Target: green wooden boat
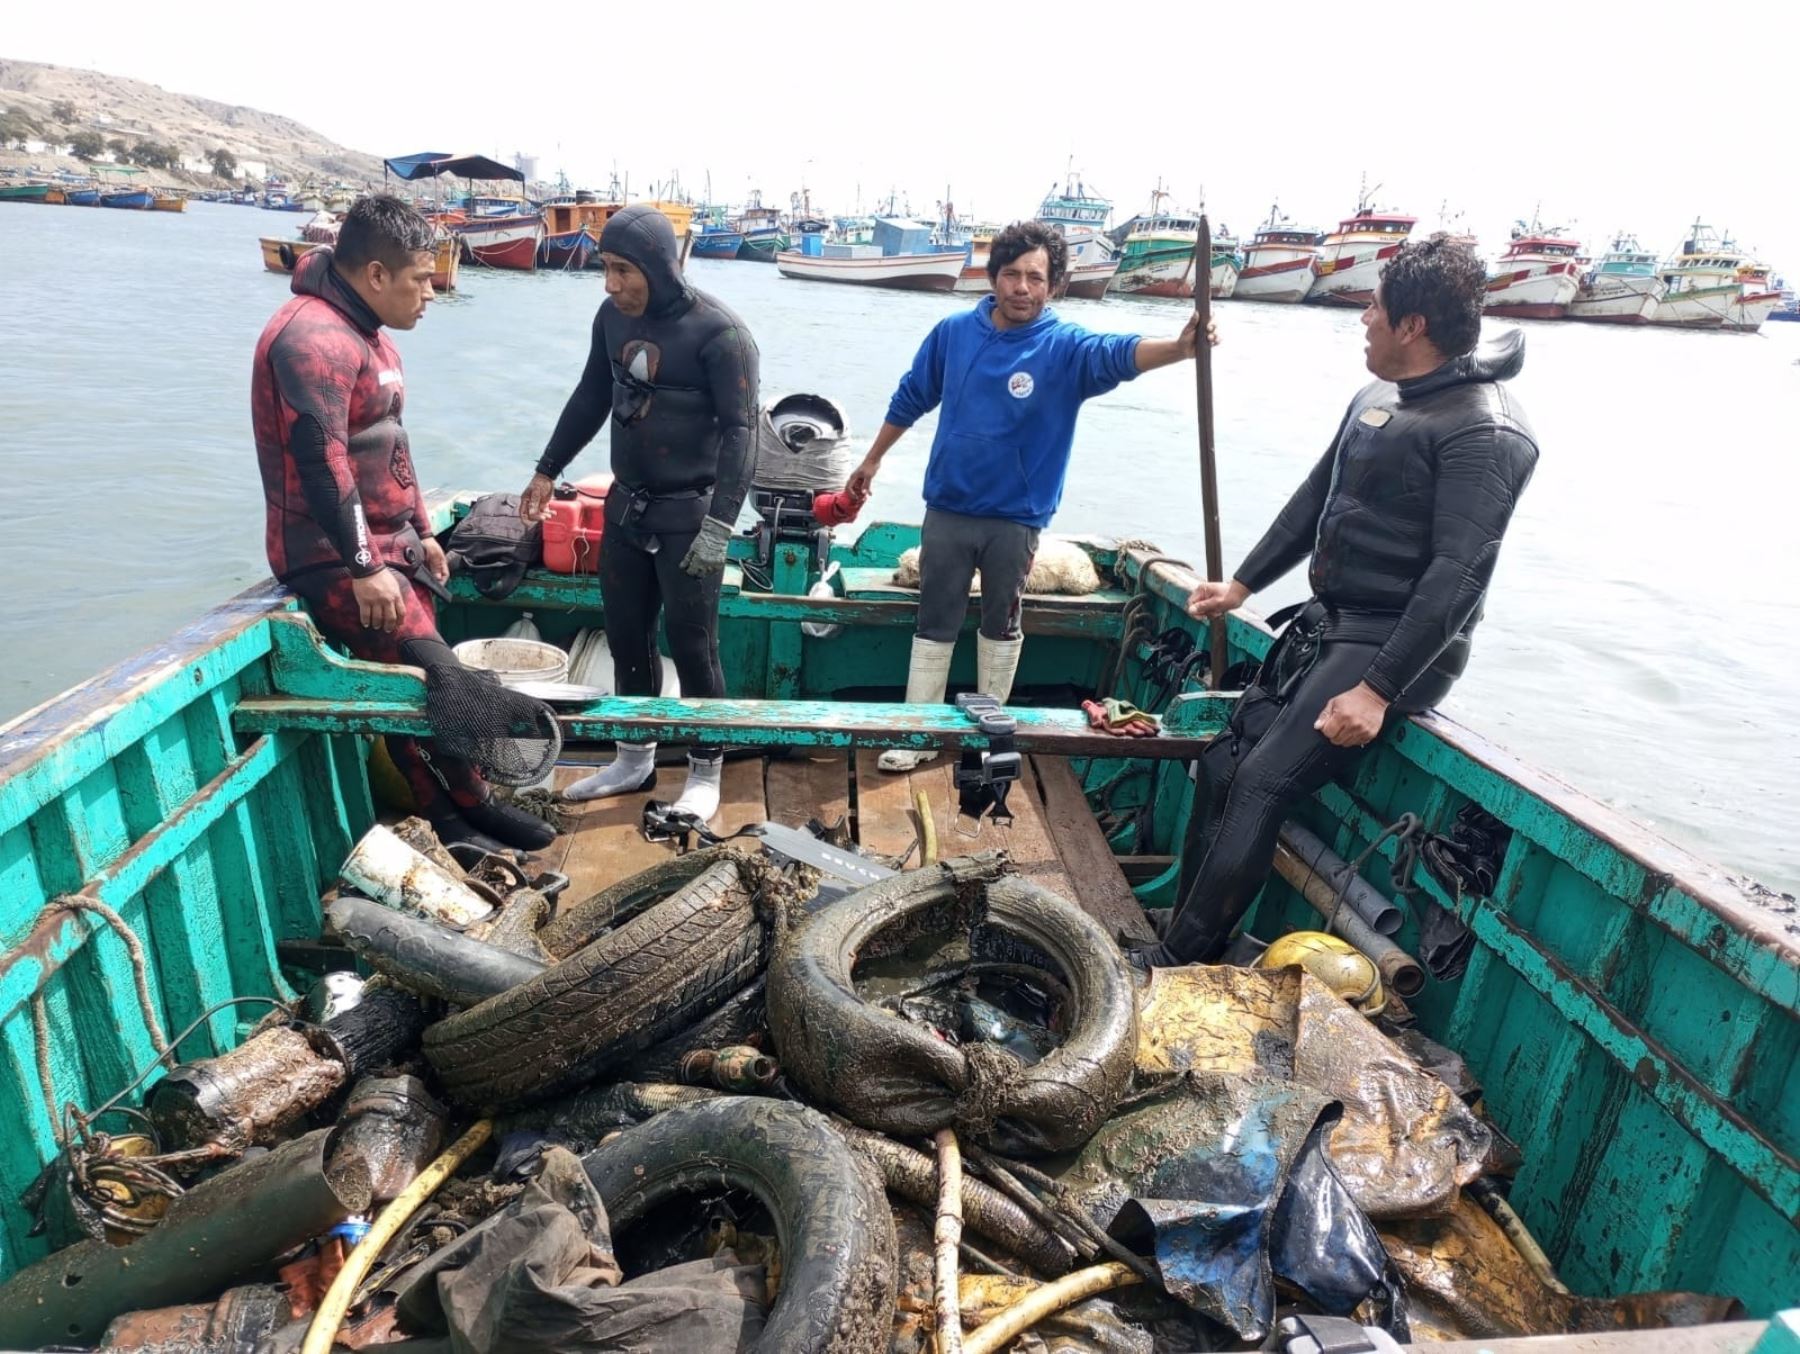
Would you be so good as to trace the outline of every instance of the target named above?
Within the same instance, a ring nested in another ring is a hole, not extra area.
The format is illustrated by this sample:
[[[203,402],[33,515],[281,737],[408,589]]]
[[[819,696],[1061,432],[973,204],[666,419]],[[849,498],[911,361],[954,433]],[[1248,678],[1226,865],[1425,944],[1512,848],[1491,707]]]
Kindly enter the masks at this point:
[[[1759,1315],[1793,1302],[1800,1273],[1800,924],[1791,905],[1756,891],[1442,717],[1412,720],[1365,760],[1353,782],[1327,786],[1304,814],[1311,828],[1348,858],[1409,810],[1442,831],[1465,804],[1481,805],[1512,830],[1492,895],[1449,897],[1422,868],[1412,882],[1462,915],[1477,939],[1466,973],[1411,999],[1422,1029],[1462,1052],[1484,1086],[1489,1113],[1524,1150],[1513,1201],[1576,1291],[1598,1294],[1673,1288],[1734,1294]],[[326,649],[292,598],[270,583],[229,601],[151,649],[0,728],[0,1024],[9,1090],[0,1104],[0,1272],[10,1273],[42,1252],[17,1197],[57,1148],[50,1105],[92,1106],[123,1087],[155,1054],[126,940],[89,902],[106,905],[142,941],[150,1013],[172,1034],[227,996],[293,991],[283,942],[317,936],[319,894],[376,812],[365,762],[372,733],[423,730],[423,684],[408,671],[346,661]],[[807,539],[738,540],[721,607],[727,701],[604,700],[566,715],[571,737],[694,739],[790,755],[729,762],[726,821],[849,810],[865,844],[894,826],[895,783],[865,769],[876,748],[981,745],[982,737],[954,708],[899,705],[915,603],[889,576],[917,528],[879,523],[831,553],[841,566],[840,596],[808,597],[820,561]],[[1072,894],[1121,930],[1144,927],[1134,902],[1168,902],[1191,791],[1182,763],[1227,718],[1232,700],[1180,679],[1166,701],[1168,633],[1179,630],[1205,650],[1204,628],[1182,614],[1190,571],[1145,551],[1089,547],[1114,584],[1091,597],[1027,599],[1019,742],[1034,768],[1018,789]],[[497,634],[528,609],[547,638],[567,643],[600,609],[596,579],[533,573],[504,605],[483,600],[460,578],[442,624],[450,641]],[[1074,697],[1100,688],[1162,709],[1166,732],[1157,740],[1113,740],[1087,729]],[[1294,890],[1273,877],[1250,923],[1263,936],[1315,922]],[[260,1011],[243,1007],[215,1012],[181,1050],[195,1057],[233,1045]],[[1232,616],[1227,637],[1235,658],[1260,656],[1271,637],[1254,619]],[[1387,887],[1392,842],[1370,856],[1365,877]],[[954,681],[972,681],[973,652],[960,654]],[[802,634],[805,621],[842,627],[825,639]],[[467,500],[436,507],[443,530]],[[636,838],[623,814],[613,844]]]
[[[48,183],[0,184],[0,201],[46,202],[52,186]]]

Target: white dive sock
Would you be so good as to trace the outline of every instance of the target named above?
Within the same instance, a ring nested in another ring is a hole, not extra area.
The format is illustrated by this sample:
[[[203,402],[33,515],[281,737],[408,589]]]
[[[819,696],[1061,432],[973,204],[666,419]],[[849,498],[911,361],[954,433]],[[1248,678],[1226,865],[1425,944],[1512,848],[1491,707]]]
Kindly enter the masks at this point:
[[[688,778],[682,793],[671,807],[674,812],[692,814],[702,822],[709,822],[719,809],[723,758],[702,760],[690,755],[688,761]]]
[[[562,798],[572,801],[582,801],[645,791],[654,787],[656,776],[656,743],[617,743],[615,749],[615,759],[595,773],[572,784],[562,791]]]

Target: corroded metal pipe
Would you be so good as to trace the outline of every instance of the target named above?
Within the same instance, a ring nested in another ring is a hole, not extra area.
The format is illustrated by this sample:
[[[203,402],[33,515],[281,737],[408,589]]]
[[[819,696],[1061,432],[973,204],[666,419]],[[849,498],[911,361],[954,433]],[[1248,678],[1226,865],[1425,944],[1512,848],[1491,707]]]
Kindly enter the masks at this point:
[[[331,1131],[321,1129],[243,1162],[198,1185],[171,1203],[160,1225],[126,1248],[90,1240],[65,1248],[17,1274],[0,1289],[0,1348],[29,1349],[51,1344],[95,1346],[113,1319],[126,1312],[206,1300],[229,1285],[266,1276],[274,1258],[370,1206],[368,1167],[355,1157],[339,1157],[326,1166],[325,1149]]]

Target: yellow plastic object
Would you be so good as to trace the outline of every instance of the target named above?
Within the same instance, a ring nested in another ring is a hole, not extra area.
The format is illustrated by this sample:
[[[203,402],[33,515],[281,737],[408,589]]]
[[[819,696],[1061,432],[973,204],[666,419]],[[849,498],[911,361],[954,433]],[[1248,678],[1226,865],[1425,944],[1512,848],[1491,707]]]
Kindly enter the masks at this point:
[[[382,737],[375,737],[368,758],[368,771],[371,791],[377,806],[399,814],[414,815],[418,810],[411,788],[393,760]]]
[[[346,1260],[316,1310],[301,1348],[301,1354],[329,1354],[354,1294],[388,1244],[413,1215],[490,1136],[493,1121],[485,1118],[476,1122],[386,1206]]]
[[[1366,1015],[1378,1014],[1386,1005],[1386,995],[1377,968],[1371,960],[1340,937],[1317,931],[1296,931],[1275,939],[1255,962],[1255,968],[1269,971],[1297,965]]]

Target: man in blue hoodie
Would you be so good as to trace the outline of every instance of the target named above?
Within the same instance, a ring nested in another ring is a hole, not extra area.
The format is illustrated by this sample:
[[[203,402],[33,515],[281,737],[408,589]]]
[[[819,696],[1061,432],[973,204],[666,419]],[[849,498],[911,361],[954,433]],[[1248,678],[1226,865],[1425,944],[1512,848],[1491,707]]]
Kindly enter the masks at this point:
[[[894,394],[882,428],[847,488],[856,501],[866,500],[883,458],[909,427],[936,406],[942,409],[923,484],[927,509],[921,535],[919,611],[905,697],[910,704],[944,701],[950,664],[975,574],[982,576],[981,620],[978,638],[978,688],[1002,701],[1008,700],[1021,649],[1020,599],[1039,539],[1061,500],[1080,404],[1144,372],[1195,356],[1197,311],[1173,340],[1099,333],[1059,320],[1046,304],[1067,271],[1067,246],[1059,231],[1038,221],[1010,224],[992,241],[987,270],[994,292],[971,309],[948,316],[932,329]],[[879,759],[884,770],[906,771],[936,755],[895,749]]]

